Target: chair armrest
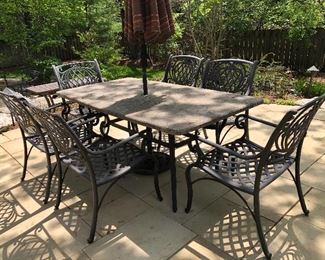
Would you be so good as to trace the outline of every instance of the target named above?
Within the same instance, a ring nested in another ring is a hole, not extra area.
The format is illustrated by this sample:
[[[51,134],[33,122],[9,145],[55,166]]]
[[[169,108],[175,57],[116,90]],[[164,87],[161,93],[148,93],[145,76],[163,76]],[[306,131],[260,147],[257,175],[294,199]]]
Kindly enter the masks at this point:
[[[273,127],[277,127],[277,124],[276,124],[272,122],[268,121],[255,117],[249,115],[248,117],[247,115],[248,118],[254,121],[256,121],[263,124]]]
[[[105,154],[111,152],[117,148],[127,143],[140,136],[140,133],[137,133],[133,135],[107,148],[103,150],[97,151],[93,151],[89,149],[88,148],[88,153],[95,155],[100,155]]]
[[[241,159],[247,160],[248,159],[254,159],[260,157],[260,153],[254,154],[256,155],[247,156],[240,154],[224,146],[213,142],[207,139],[203,138],[199,136],[195,137],[201,142],[209,145],[217,149],[235,156]]]
[[[63,103],[59,103],[55,104],[51,106],[44,109],[42,110],[46,111],[49,111],[59,107],[63,105]]]

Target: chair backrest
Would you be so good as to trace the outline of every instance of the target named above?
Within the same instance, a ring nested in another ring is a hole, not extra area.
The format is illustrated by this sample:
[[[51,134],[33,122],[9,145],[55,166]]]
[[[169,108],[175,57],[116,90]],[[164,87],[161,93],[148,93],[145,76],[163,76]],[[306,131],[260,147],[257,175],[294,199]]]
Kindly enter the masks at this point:
[[[245,60],[239,59],[219,59],[215,60],[208,60],[205,65],[202,81],[202,88],[235,93],[239,93],[247,95],[251,95],[252,89],[253,81],[258,63],[258,61],[253,62]]]
[[[183,85],[196,86],[196,83],[202,63],[202,59],[195,56],[189,55],[170,55],[166,66],[165,73],[164,77],[162,81],[172,83]]]
[[[80,156],[84,155],[85,149],[81,142],[76,135],[67,124],[62,117],[58,115],[49,113],[49,112],[40,109],[33,106],[28,107],[35,118],[44,128],[48,134],[52,142],[55,146],[59,152],[66,156],[69,156],[73,154]]]
[[[103,82],[101,72],[96,58],[94,61],[88,61],[72,63],[59,65],[52,65],[60,89],[72,88],[94,83]]]
[[[265,152],[265,160],[268,160],[271,155],[275,153],[280,154],[286,157],[294,153],[300,143],[301,144],[306,134],[308,129],[311,122],[318,110],[325,101],[325,94],[317,98],[316,98],[305,105],[295,110],[288,111],[273,132],[264,150]]]
[[[29,110],[26,107],[26,103],[27,105],[28,101],[22,98],[15,97],[14,95],[6,94],[2,92],[0,92],[0,97],[8,108],[12,115],[15,119],[22,131],[28,136],[41,135],[42,133],[41,127],[33,117]]]

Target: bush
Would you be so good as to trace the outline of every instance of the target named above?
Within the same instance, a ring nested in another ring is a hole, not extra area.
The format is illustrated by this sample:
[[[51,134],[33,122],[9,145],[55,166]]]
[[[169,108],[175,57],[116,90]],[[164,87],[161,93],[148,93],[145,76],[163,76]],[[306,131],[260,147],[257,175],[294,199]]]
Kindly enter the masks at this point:
[[[305,97],[309,98],[322,95],[323,94],[325,94],[325,84],[320,82],[312,82],[312,84],[310,84],[310,81],[306,79],[302,79],[302,78],[295,81],[294,86],[297,93]]]

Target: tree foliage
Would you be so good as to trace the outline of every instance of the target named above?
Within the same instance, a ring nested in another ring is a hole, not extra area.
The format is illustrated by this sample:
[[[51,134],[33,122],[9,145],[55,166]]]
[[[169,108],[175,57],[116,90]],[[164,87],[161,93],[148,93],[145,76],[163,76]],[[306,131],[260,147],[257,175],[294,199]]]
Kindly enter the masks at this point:
[[[288,36],[295,39],[307,39],[314,33],[316,29],[325,27],[325,1],[315,0],[252,0],[179,0],[175,5],[177,7],[176,11],[182,14],[181,25],[184,29],[184,37],[190,39],[189,42],[193,51],[204,56],[209,56],[216,58],[220,55],[224,47],[223,42],[225,35],[253,30],[262,30],[283,29],[288,30]]]

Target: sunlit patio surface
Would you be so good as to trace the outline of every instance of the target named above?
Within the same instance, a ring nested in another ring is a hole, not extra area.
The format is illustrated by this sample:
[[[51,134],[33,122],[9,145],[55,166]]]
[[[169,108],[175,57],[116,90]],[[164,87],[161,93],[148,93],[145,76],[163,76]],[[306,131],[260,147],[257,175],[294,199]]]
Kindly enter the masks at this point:
[[[51,198],[47,205],[43,205],[46,176],[46,162],[44,154],[33,149],[29,162],[27,177],[24,182],[20,182],[23,160],[23,145],[18,128],[0,135],[0,259],[153,259],[239,259],[263,259],[264,256],[259,244],[254,221],[249,212],[234,193],[218,183],[204,181],[194,185],[194,199],[192,209],[188,215],[184,211],[187,194],[184,172],[187,165],[195,160],[195,156],[184,147],[177,150],[178,208],[177,214],[172,212],[171,207],[170,174],[166,172],[160,175],[160,185],[164,199],[161,203],[155,196],[152,176],[130,174],[121,179],[108,194],[100,211],[95,241],[91,244],[87,243],[91,218],[91,194],[89,182],[69,171],[64,182],[63,200],[59,210],[54,211],[56,183],[52,186]],[[312,123],[304,143],[301,166],[303,189],[307,205],[310,211],[309,217],[303,216],[294,184],[289,173],[286,173],[263,191],[261,195],[263,222],[269,248],[273,255],[273,259],[325,259],[325,109],[321,109]],[[277,122],[290,107],[273,105],[261,105],[251,110],[251,114]],[[272,130],[257,124],[251,124],[250,137],[264,144]],[[126,137],[125,133],[112,129],[111,134],[119,138]],[[198,176],[204,173],[197,171]],[[208,133],[213,138],[213,132]]]

